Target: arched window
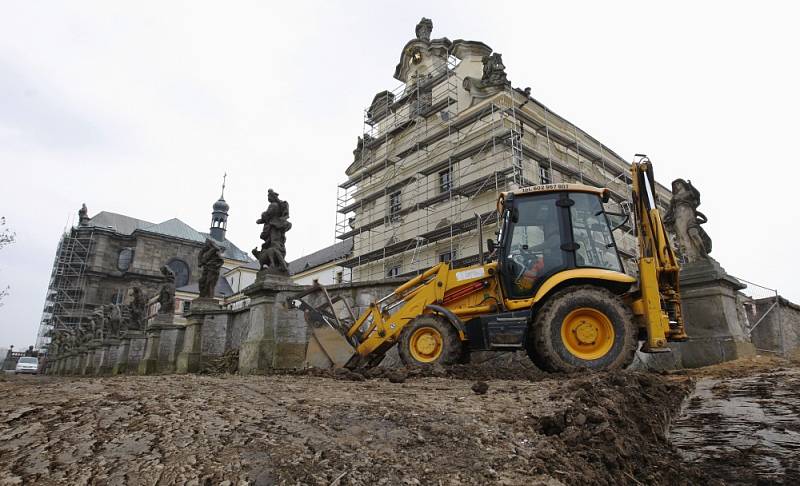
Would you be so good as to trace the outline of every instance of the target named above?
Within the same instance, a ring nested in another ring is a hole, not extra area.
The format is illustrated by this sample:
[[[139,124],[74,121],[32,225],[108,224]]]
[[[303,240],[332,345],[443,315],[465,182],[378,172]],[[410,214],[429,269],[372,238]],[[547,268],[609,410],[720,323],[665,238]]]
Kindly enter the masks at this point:
[[[190,268],[186,262],[178,258],[174,258],[169,260],[166,265],[174,272],[175,276],[175,287],[177,288],[182,287],[188,284],[190,279]]]
[[[127,271],[130,267],[133,257],[133,248],[124,248],[119,252],[117,266],[120,271]]]

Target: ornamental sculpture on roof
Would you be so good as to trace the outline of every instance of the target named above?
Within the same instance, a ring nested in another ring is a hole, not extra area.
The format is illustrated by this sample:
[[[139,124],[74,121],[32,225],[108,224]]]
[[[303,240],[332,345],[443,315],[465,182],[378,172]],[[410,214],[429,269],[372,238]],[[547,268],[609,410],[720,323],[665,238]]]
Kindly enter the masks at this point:
[[[79,226],[83,226],[87,225],[90,219],[88,216],[88,209],[85,203],[83,203],[81,208],[80,208],[78,213],[79,217]]]
[[[482,77],[479,79],[471,77],[465,77],[462,86],[476,98],[485,98],[501,91],[510,85],[502,59],[502,55],[498,53],[493,53],[482,58],[483,68]]]
[[[509,84],[502,59],[502,55],[499,53],[492,53],[491,55],[482,57],[483,67],[483,74],[481,80],[484,84],[484,86],[504,86]]]
[[[433,26],[432,20],[427,18],[423,17],[417,25],[416,24],[415,32],[417,39],[430,43]]]
[[[255,223],[264,225],[260,237],[263,242],[260,250],[256,248],[251,251],[260,264],[261,269],[268,268],[273,273],[288,275],[288,266],[285,260],[286,251],[285,244],[285,234],[291,229],[292,225],[288,220],[289,216],[289,209],[288,202],[278,199],[279,194],[269,188],[268,193],[269,206]]]

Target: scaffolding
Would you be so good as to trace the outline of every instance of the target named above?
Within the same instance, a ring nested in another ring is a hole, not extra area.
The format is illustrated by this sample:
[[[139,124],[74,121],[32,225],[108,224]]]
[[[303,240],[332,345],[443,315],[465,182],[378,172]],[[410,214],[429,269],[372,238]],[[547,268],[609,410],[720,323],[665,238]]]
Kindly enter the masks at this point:
[[[57,330],[74,329],[84,320],[89,318],[90,311],[85,304],[85,284],[88,261],[94,240],[93,228],[73,228],[64,233],[58,245],[54,261],[37,338],[36,348],[41,349],[46,348],[50,341],[50,330]]]
[[[459,106],[463,81],[456,73],[457,60],[451,56],[442,67],[413,82],[379,94],[365,112],[363,140],[347,181],[337,187],[336,240],[353,239],[353,253],[337,263],[344,268],[344,280],[362,281],[414,275],[444,260],[458,267],[478,262],[477,220],[487,236],[496,230],[496,199],[499,192],[541,183],[574,182],[610,187],[617,203],[629,199],[628,165],[606,147],[531,98],[529,92],[507,87],[486,100],[478,100],[470,106]],[[630,233],[623,235],[622,255],[634,256],[636,246]]]

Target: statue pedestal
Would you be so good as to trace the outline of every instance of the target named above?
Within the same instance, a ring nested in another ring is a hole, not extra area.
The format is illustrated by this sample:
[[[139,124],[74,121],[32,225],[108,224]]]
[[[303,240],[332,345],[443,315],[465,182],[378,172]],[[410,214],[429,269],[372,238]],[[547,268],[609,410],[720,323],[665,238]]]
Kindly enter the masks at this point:
[[[175,373],[177,360],[179,354],[183,347],[185,328],[184,324],[170,324],[161,328],[158,357],[158,372],[163,373]]]
[[[147,336],[145,332],[141,331],[137,331],[129,334],[131,340],[128,355],[127,373],[136,373],[138,370],[139,363],[143,360],[145,352],[147,340]]]
[[[86,375],[93,375],[96,368],[95,364],[97,351],[101,344],[100,340],[91,340],[88,345],[88,349],[83,360],[83,367],[79,374]]]
[[[728,275],[718,262],[709,258],[708,262],[697,262],[682,266],[680,278],[682,309],[689,341],[681,343],[671,343],[670,347],[680,354],[680,364],[686,368],[695,368],[755,355],[755,348],[746,335],[737,297],[738,290],[747,287],[736,279]]]
[[[146,336],[146,344],[144,354],[138,365],[138,374],[143,375],[155,374],[158,370],[158,361],[160,346],[160,340],[162,327],[173,324],[173,314],[157,314],[151,324],[147,327]]]
[[[112,371],[112,374],[122,374],[137,373],[139,365],[143,358],[147,341],[147,337],[145,333],[141,331],[128,331],[121,340],[117,361]]]
[[[46,374],[51,375],[57,375],[58,373],[58,369],[61,363],[61,361],[60,357],[58,357],[54,356],[51,360],[50,358],[48,365]]]
[[[80,347],[77,352],[73,352],[68,362],[69,365],[68,370],[68,375],[79,375],[82,373],[83,367],[86,362],[87,355],[87,351],[84,347]]]
[[[120,344],[118,345],[116,359],[111,372],[112,375],[124,374],[127,372],[128,366],[131,338],[127,333],[120,338]]]
[[[181,352],[177,358],[176,369],[177,373],[195,373],[200,371],[201,361],[201,342],[203,327],[203,323],[206,315],[210,312],[218,311],[220,307],[213,298],[198,298],[191,301],[190,312],[186,315],[187,321],[183,342],[183,347]]]
[[[240,349],[239,356],[239,373],[244,374],[256,374],[270,369],[281,368],[286,369],[303,367],[307,342],[307,331],[303,313],[296,309],[289,309],[287,303],[289,297],[303,290],[304,287],[293,284],[287,276],[274,274],[267,270],[263,270],[258,273],[256,282],[243,291],[250,299],[250,325],[248,334]]]
[[[109,375],[111,374],[117,359],[118,350],[120,343],[119,339],[111,338],[103,341],[102,346],[100,349],[100,359],[99,357],[100,365],[96,372],[99,375]]]
[[[74,373],[77,368],[76,361],[76,356],[77,356],[75,351],[70,351],[65,357],[61,372],[62,375],[70,375]]]

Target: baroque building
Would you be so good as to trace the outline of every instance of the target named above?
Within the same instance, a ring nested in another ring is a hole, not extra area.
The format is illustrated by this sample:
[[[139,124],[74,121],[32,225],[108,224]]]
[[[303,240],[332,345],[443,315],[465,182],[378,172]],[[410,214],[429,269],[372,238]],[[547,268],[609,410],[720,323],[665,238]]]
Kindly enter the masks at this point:
[[[478,221],[486,240],[496,231],[496,201],[500,192],[538,184],[577,183],[609,188],[613,194],[609,210],[623,211],[629,198],[629,163],[605,145],[531,96],[531,89],[514,87],[507,77],[501,54],[482,42],[431,37],[432,21],[423,18],[416,28],[416,36],[404,45],[393,77],[402,83],[397,89],[378,92],[365,112],[363,136],[358,138],[353,161],[346,170],[347,180],[338,186],[336,238],[343,241],[353,240],[351,253],[337,261],[336,270],[357,281],[412,275],[444,260],[459,266],[478,262]],[[622,254],[632,258],[637,253],[631,229],[626,226],[615,235]],[[668,203],[669,191],[661,185],[657,188],[662,203]]]
[[[167,265],[175,274],[176,296],[176,312],[179,316],[184,308],[183,300],[190,301],[196,291],[197,283],[201,273],[196,260],[206,238],[213,238],[223,249],[223,273],[236,275],[239,280],[220,278],[216,290],[222,298],[237,291],[242,278],[234,270],[252,263],[250,256],[225,237],[229,207],[224,198],[224,192],[213,205],[211,224],[208,232],[200,232],[179,219],[173,218],[157,224],[117,213],[102,211],[90,218],[85,205],[79,210],[79,223],[65,232],[58,244],[37,339],[37,348],[41,348],[48,343],[48,331],[53,328],[73,327],[82,321],[88,320],[99,305],[122,303],[129,288],[139,287],[146,297],[154,296],[163,282],[161,267]]]

